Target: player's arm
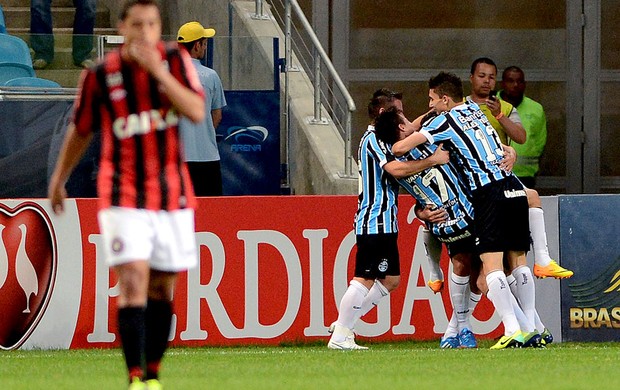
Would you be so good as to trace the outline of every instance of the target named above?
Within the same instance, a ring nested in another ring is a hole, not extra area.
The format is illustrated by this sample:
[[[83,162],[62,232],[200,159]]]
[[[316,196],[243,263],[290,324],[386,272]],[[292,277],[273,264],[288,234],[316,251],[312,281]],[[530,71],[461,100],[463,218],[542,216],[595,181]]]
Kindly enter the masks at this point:
[[[205,117],[205,99],[197,92],[184,85],[171,74],[166,66],[164,67],[160,52],[157,48],[141,44],[136,44],[128,48],[128,53],[131,58],[147,71],[158,81],[163,91],[168,97],[177,111],[184,116],[196,123],[201,122]],[[194,71],[192,67],[188,67],[189,71]]]
[[[76,130],[75,126],[72,122],[68,128],[66,136],[62,147],[53,173],[51,177],[48,189],[48,194],[53,210],[56,214],[60,214],[64,210],[63,203],[67,195],[65,185],[71,173],[85,152],[93,136],[93,132],[86,135],[79,134]]]
[[[415,131],[419,131],[422,127],[422,125],[430,119],[431,119],[437,116],[437,114],[433,108],[425,113],[419,116],[411,122],[413,124]]]
[[[519,144],[525,143],[526,139],[526,132],[520,121],[517,110],[513,107],[509,115],[505,116],[501,110],[501,102],[497,99],[487,99],[487,106],[491,113],[504,129],[505,132],[508,138]]]
[[[496,98],[490,98],[485,101],[490,112],[500,124],[503,127],[506,134],[511,140],[519,144],[525,143],[526,139],[526,133],[524,128],[521,123],[517,110],[513,107],[510,114],[506,117],[501,110],[501,101]]]
[[[414,132],[405,138],[394,143],[392,147],[392,152],[395,156],[399,157],[405,154],[417,146],[426,142],[427,142],[426,136],[419,132]]]
[[[524,128],[521,123],[514,122],[510,117],[502,116],[497,120],[503,127],[508,137],[513,141],[519,144],[524,144],[526,140],[526,133]]]
[[[432,155],[424,159],[409,161],[404,161],[394,160],[386,163],[383,167],[384,170],[397,179],[413,175],[431,167],[447,163],[450,157],[449,152],[443,149],[440,145]]]
[[[214,127],[215,128],[217,128],[219,125],[222,119],[222,109],[214,109],[212,110],[211,111],[211,115]]]

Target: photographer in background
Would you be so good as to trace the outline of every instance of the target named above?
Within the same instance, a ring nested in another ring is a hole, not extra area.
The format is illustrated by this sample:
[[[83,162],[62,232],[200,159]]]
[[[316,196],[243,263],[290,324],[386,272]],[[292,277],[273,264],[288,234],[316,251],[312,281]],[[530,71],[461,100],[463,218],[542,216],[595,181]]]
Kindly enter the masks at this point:
[[[512,146],[511,140],[518,144],[523,144],[526,140],[526,132],[521,123],[519,114],[509,102],[497,99],[495,92],[497,69],[496,65],[491,58],[481,57],[472,62],[471,69],[470,80],[472,88],[471,95],[467,97],[477,103],[499,135],[502,144]]]

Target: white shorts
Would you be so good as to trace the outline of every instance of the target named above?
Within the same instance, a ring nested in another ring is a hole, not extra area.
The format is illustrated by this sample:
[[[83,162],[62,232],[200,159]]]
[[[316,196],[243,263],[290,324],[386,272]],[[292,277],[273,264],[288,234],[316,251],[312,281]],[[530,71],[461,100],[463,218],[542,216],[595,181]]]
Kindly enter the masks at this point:
[[[190,209],[184,209],[172,211],[137,209],[117,207],[111,207],[99,211],[98,220],[103,240],[107,262],[110,266],[114,266],[139,260],[148,260],[151,268],[159,271],[176,272],[183,271],[197,265],[197,253],[195,237],[194,210]]]

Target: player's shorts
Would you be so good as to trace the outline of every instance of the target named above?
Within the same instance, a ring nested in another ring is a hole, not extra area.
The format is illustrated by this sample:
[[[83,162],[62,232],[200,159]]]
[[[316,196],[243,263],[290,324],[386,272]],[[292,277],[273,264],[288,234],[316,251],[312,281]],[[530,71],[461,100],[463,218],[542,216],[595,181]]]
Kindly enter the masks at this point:
[[[151,268],[159,271],[172,272],[184,271],[197,265],[197,253],[195,237],[194,210],[190,209],[183,209],[171,211],[138,209],[118,207],[112,207],[98,211],[98,218],[100,229],[103,239],[106,258],[109,265],[114,266],[140,260],[148,260]]]
[[[356,243],[357,247],[355,271],[355,277],[370,279],[382,279],[386,276],[396,276],[400,275],[400,271],[399,256],[397,242],[398,233],[386,233],[382,234],[372,234],[356,235]]]
[[[473,234],[466,237],[446,244],[448,251],[450,257],[454,257],[456,255],[463,253],[476,253],[475,238]]]
[[[474,221],[474,232],[476,239],[476,250],[478,254],[493,252],[516,251],[527,251],[530,245],[529,222],[529,217],[527,196],[523,186],[516,177],[510,176],[502,180],[484,186],[474,191],[472,199],[475,214]]]

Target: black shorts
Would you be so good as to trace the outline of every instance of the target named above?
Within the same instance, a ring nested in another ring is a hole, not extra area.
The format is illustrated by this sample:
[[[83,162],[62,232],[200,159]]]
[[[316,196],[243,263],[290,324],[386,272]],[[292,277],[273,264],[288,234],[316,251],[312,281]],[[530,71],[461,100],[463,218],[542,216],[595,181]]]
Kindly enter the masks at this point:
[[[486,185],[473,192],[472,201],[475,215],[474,220],[474,232],[476,239],[476,250],[478,254],[493,252],[518,251],[527,251],[530,245],[529,216],[527,196],[523,186],[516,177],[511,176],[500,181]]]
[[[356,243],[357,247],[355,271],[354,276],[367,279],[382,279],[386,276],[396,276],[400,275],[400,268],[397,241],[398,233],[386,233],[380,234],[356,235]]]
[[[456,255],[463,253],[476,253],[475,243],[475,239],[473,233],[471,235],[465,238],[452,242],[446,244],[448,251],[450,257],[454,257]]]
[[[200,197],[209,196],[222,196],[223,192],[222,179],[220,161],[196,162],[187,162],[188,169],[193,186],[195,195]]]

